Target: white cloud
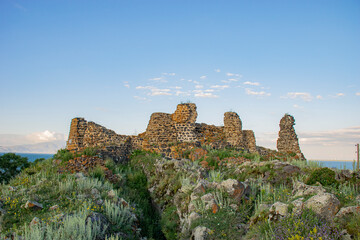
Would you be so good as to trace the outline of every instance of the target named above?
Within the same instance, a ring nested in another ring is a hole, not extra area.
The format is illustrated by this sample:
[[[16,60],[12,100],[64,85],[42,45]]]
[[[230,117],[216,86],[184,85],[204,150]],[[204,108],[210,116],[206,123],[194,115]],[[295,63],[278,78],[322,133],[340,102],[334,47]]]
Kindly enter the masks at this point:
[[[172,88],[176,89],[182,89],[182,87],[180,86],[176,86]]]
[[[202,79],[202,80],[207,78],[208,77],[204,75],[199,78]]]
[[[229,85],[214,85],[210,87],[212,88],[222,90],[227,89],[225,88],[229,88]]]
[[[163,89],[154,88],[150,89],[151,91],[152,92],[147,95],[151,96],[157,96],[166,95],[170,95],[168,96],[173,95],[169,92],[172,90],[168,89]]]
[[[175,76],[177,74],[173,73],[161,73],[164,75],[171,76]]]
[[[64,134],[56,133],[57,132],[52,132],[48,130],[46,130],[42,132],[37,132],[27,135],[27,138],[33,141],[34,142],[46,142],[60,140],[65,140],[65,138]]]
[[[357,96],[360,96],[360,92],[358,92],[354,94]]]
[[[123,85],[127,88],[130,88],[130,85],[129,84],[125,84]]]
[[[310,93],[302,92],[290,92],[284,97],[282,98],[289,98],[294,99],[299,98],[303,100],[304,101],[311,101],[312,99],[312,97]]]
[[[238,80],[234,78],[231,78],[227,80],[230,82],[237,82]]]
[[[197,97],[206,98],[218,98],[219,96],[212,94],[214,93],[204,92],[199,92],[201,93],[197,93],[193,96]]]
[[[248,85],[256,86],[260,86],[260,83],[258,82],[245,81],[243,84]]]
[[[322,99],[324,98],[320,95],[317,95],[316,98],[318,99]]]
[[[183,95],[188,96],[192,95],[188,92],[180,91],[176,91],[175,94],[177,96]]]
[[[201,85],[196,85],[195,88],[197,89],[201,89],[205,86]]]
[[[233,73],[228,73],[230,72],[226,73],[227,76],[231,76],[242,77],[242,75]]]
[[[263,96],[270,96],[271,94],[264,91],[254,91],[248,88],[244,89],[246,90],[246,94],[248,95]]]
[[[148,80],[155,81],[161,81],[164,79],[162,77],[158,77],[156,78],[151,78]]]
[[[222,70],[218,69],[213,70],[218,73],[221,72],[221,71]]]
[[[156,87],[150,86],[137,86],[136,89],[152,89]]]
[[[338,97],[342,97],[346,95],[343,93],[337,93],[336,96]]]

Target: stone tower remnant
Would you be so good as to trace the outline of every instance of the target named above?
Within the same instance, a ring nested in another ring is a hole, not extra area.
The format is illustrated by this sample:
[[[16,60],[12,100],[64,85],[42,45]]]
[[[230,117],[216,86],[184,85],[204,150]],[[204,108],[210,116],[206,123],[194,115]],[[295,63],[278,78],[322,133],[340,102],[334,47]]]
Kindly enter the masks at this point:
[[[295,122],[295,121],[294,117],[288,114],[285,114],[283,118],[280,121],[280,125],[279,123],[280,128],[279,135],[277,142],[277,148],[279,152],[288,153],[294,153],[302,160],[306,160],[303,154],[300,149],[298,138],[294,128]]]

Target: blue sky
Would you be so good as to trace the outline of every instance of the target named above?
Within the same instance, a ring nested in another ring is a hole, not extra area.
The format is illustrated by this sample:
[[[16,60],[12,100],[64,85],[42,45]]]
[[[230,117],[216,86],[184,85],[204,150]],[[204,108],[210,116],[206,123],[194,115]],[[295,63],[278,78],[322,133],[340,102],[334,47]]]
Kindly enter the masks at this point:
[[[71,118],[79,116],[97,122],[122,134],[133,134],[145,131],[151,112],[174,112],[177,103],[191,101],[198,105],[198,121],[222,126],[224,112],[232,110],[240,115],[244,128],[254,130],[258,144],[274,148],[280,119],[286,112],[294,115],[302,149],[308,158],[339,159],[355,159],[354,144],[360,141],[360,1],[331,1],[311,0],[305,1],[187,1],[183,0],[151,1],[25,1],[5,0],[0,2],[0,146],[12,145],[67,138]]]

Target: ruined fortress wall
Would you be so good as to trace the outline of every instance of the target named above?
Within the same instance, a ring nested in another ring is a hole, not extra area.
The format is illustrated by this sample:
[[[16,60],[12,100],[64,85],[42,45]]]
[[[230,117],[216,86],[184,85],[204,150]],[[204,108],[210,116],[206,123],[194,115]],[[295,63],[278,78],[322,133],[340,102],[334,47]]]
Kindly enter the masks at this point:
[[[249,150],[249,152],[254,153],[257,151],[256,148],[256,144],[255,135],[253,131],[251,130],[244,130],[242,131],[243,135],[243,148]]]
[[[295,122],[295,121],[294,117],[288,114],[285,114],[283,118],[280,121],[280,125],[279,123],[280,128],[279,135],[277,142],[277,148],[279,152],[290,153],[296,153],[297,156],[301,159],[305,160],[305,158],[303,154],[300,149],[298,138],[294,128]]]
[[[128,155],[134,149],[141,149],[150,150],[171,156],[173,149],[172,145],[182,143],[188,143],[198,147],[202,144],[210,145],[214,148],[222,148],[230,146],[247,149],[251,152],[256,152],[256,146],[254,132],[250,130],[242,130],[242,123],[237,113],[233,112],[228,112],[224,114],[224,127],[204,124],[196,123],[197,113],[195,104],[191,103],[179,104],[173,114],[163,113],[153,113],[150,118],[147,128],[145,132],[136,136],[119,135],[113,131],[93,122],[88,122],[82,118],[74,118],[71,124],[69,138],[67,145],[67,149],[73,152],[81,151],[88,147],[96,147],[103,157],[112,156],[117,161],[123,161],[123,158],[115,156]]]
[[[89,147],[98,147],[100,148],[104,146],[119,146],[125,142],[129,136],[116,134],[115,132],[93,122],[88,122],[83,139],[83,146],[84,148]]]
[[[74,118],[73,120],[72,118],[69,135],[67,143],[67,148],[68,150],[73,152],[80,151],[83,149],[83,140],[87,126],[87,121],[83,118]]]
[[[171,115],[171,119],[176,123],[195,123],[197,118],[197,113],[196,109],[197,109],[196,105],[192,103],[186,103],[184,104],[178,104],[177,107],[176,111],[172,114]]]
[[[150,145],[155,144],[173,143],[177,141],[177,135],[175,125],[173,121],[172,120],[171,114],[163,113],[161,113],[157,112],[159,113],[154,113],[151,115],[149,123],[146,130],[145,137],[146,140]]]
[[[227,142],[232,146],[238,147],[243,145],[243,144],[242,123],[237,113],[233,112],[226,112],[224,115],[224,131]]]

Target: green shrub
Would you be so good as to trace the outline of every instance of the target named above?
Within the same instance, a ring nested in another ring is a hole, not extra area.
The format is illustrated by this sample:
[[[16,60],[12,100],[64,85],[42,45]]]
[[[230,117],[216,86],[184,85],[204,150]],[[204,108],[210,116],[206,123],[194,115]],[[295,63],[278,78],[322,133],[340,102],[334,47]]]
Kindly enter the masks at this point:
[[[357,238],[354,239],[360,239],[360,214],[356,214],[354,215],[348,219],[348,220],[345,227],[347,229],[348,233]]]
[[[116,232],[123,231],[121,232],[126,232],[131,231],[131,227],[135,219],[135,218],[132,214],[129,209],[129,207],[126,207],[121,204],[119,205],[115,204],[108,200],[106,200],[104,205],[105,207],[105,214],[107,218],[110,222],[111,223],[112,231]]]
[[[90,156],[96,156],[97,154],[97,150],[96,148],[88,147],[83,150],[81,155]]]
[[[306,182],[306,184],[311,185],[315,184],[318,182],[322,184],[324,186],[337,185],[338,183],[336,179],[335,178],[335,172],[332,170],[328,168],[317,168],[319,169],[315,169],[310,175]]]
[[[92,178],[96,178],[102,181],[105,179],[105,173],[103,168],[99,166],[97,166],[94,168],[89,170],[89,176],[94,177]]]
[[[74,158],[74,155],[66,149],[61,149],[59,150],[58,150],[56,154],[52,157],[55,159],[59,159],[63,162],[65,162],[69,161],[69,160]]]
[[[27,157],[22,157],[13,153],[7,153],[1,156],[0,157],[0,184],[1,182],[6,183],[8,183],[11,178],[18,174],[24,169],[30,166],[30,162],[29,164]]]
[[[178,234],[177,234],[179,226],[179,223],[180,221],[176,211],[176,207],[174,206],[168,206],[163,212],[161,219],[162,232],[163,232],[166,238],[166,239],[173,240],[178,239]]]

